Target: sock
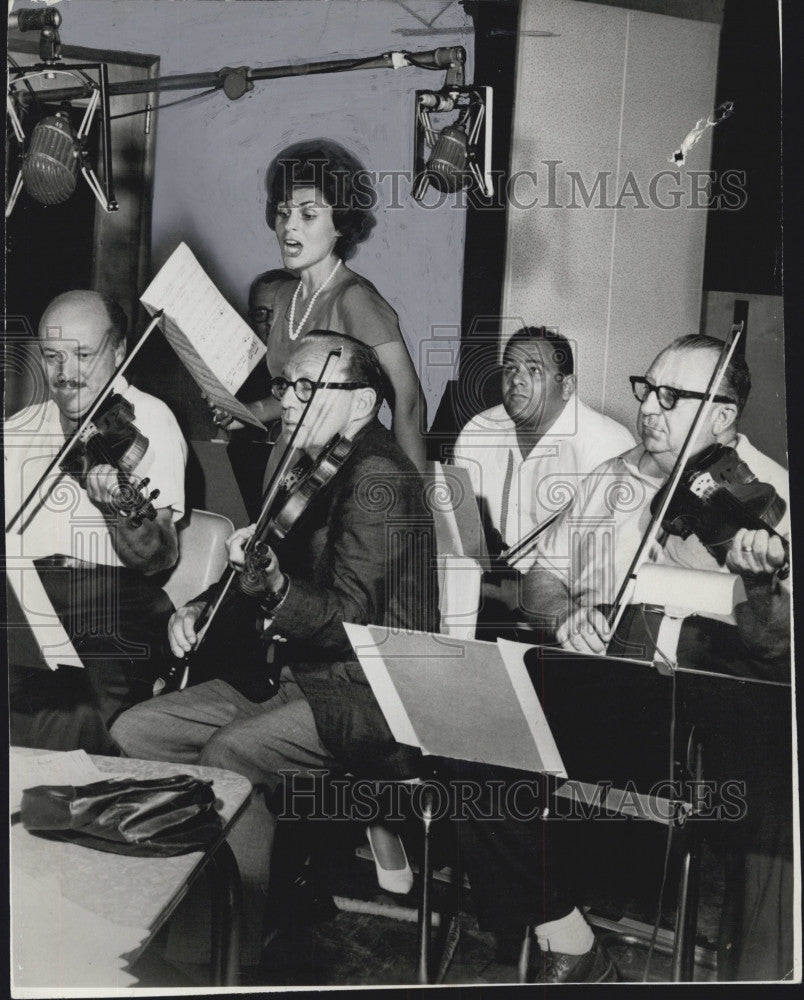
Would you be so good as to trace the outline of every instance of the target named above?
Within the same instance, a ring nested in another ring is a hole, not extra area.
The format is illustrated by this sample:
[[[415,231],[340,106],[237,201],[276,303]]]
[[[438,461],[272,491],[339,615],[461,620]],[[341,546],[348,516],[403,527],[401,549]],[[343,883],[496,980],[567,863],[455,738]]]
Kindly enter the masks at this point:
[[[574,909],[565,917],[536,926],[535,931],[540,948],[544,951],[549,950],[569,954],[580,955],[590,951],[594,944],[594,935],[590,927],[578,909]]]

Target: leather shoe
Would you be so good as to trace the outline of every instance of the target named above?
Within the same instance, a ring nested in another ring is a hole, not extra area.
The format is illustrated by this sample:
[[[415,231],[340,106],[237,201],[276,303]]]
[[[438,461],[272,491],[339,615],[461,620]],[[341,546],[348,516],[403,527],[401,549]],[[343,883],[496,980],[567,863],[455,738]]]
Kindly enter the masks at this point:
[[[588,952],[578,955],[556,952],[549,950],[541,953],[543,964],[542,977],[538,981],[547,984],[613,982],[617,980],[617,972],[614,963],[601,943],[597,940]]]
[[[318,887],[306,877],[306,873],[300,873],[292,883],[281,891],[274,891],[266,908],[263,924],[263,949],[282,931],[289,930],[295,933],[306,927],[315,925],[333,918],[340,912],[331,895]]]

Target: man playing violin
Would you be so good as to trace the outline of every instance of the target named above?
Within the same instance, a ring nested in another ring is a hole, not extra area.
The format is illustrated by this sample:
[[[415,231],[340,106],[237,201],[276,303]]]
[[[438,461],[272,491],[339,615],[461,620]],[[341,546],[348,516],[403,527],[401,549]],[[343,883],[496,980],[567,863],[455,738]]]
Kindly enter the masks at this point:
[[[107,727],[121,710],[151,695],[155,676],[152,650],[172,606],[153,575],[174,566],[179,552],[175,523],[184,513],[184,471],[188,450],[174,417],[165,404],[120,378],[111,385],[134,422],[121,439],[130,452],[128,464],[119,445],[111,456],[101,434],[71,450],[70,476],[55,468],[7,536],[8,550],[34,562],[53,607],[63,622],[84,665],[84,671],[62,667],[52,675],[27,663],[12,664],[12,742],[31,746],[116,752]],[[10,518],[84,417],[125,357],[127,320],[119,304],[94,291],[75,290],[60,295],[45,308],[37,333],[40,358],[49,397],[14,414],[5,424],[6,511]],[[150,502],[136,487],[146,477],[157,491]],[[142,516],[131,516],[139,504]]]
[[[245,630],[263,633],[246,663],[223,640],[215,679],[145,702],[120,716],[112,734],[129,756],[223,767],[247,776],[256,788],[249,807],[229,838],[243,876],[245,908],[243,962],[256,962],[262,943],[260,910],[264,908],[275,831],[293,829],[289,839],[302,843],[297,824],[275,824],[286,772],[297,782],[323,772],[403,779],[416,773],[416,754],[395,742],[347,638],[343,622],[366,623],[429,631],[439,628],[432,518],[425,504],[421,476],[377,418],[385,387],[382,370],[373,348],[346,335],[313,330],[298,345],[270,389],[282,406],[282,430],[277,455],[295,432],[301,459],[282,481],[291,500],[308,464],[318,461],[337,436],[346,443],[340,464],[308,505],[284,541],[269,530],[257,562],[245,550],[256,526],[238,529],[227,542],[230,564],[240,575],[241,605],[247,609]],[[169,626],[170,645],[177,658],[188,654],[199,643],[195,628],[210,592],[175,612]],[[271,874],[271,900],[292,884],[297,870],[287,860]],[[202,654],[221,615],[217,616],[198,652]],[[332,352],[337,352],[322,383],[321,374]]]
[[[539,541],[538,560],[524,580],[522,611],[570,653],[603,654],[612,638],[604,609],[613,602],[650,521],[652,500],[671,475],[725,345],[711,337],[694,335],[680,338],[659,354],[645,375],[630,378],[639,405],[637,424],[641,444],[602,465],[580,482],[573,505]],[[782,723],[777,734],[757,710],[747,718],[731,716],[717,700],[685,706],[703,743],[704,776],[718,781],[740,779],[746,790],[746,814],[739,823],[720,822],[711,833],[726,858],[726,892],[719,945],[718,974],[724,979],[779,979],[792,968],[792,854],[791,749]],[[787,581],[789,510],[788,472],[754,447],[737,426],[752,383],[744,357],[733,355],[693,447],[693,457],[714,444],[732,447],[760,481],[771,485],[788,507],[775,531],[735,525],[732,537],[708,548],[696,537],[660,532],[646,558],[654,563],[740,575],[747,598],[734,609],[736,627],[695,615],[684,623],[676,655],[680,666],[784,683],[790,683],[790,595]],[[622,639],[629,618],[624,617],[617,634]]]
[[[713,338],[695,335],[680,338],[659,354],[644,377],[631,377],[633,392],[640,404],[637,421],[640,445],[604,463],[580,483],[573,506],[548,531],[538,546],[539,560],[525,580],[523,610],[530,610],[540,623],[553,628],[558,641],[566,649],[584,653],[603,653],[611,637],[607,622],[599,607],[612,601],[649,522],[651,500],[670,476],[719,358],[722,343]],[[694,534],[685,539],[670,534],[647,555],[650,560],[689,568],[738,573],[744,580],[748,602],[737,609],[738,630],[757,662],[770,665],[789,653],[790,605],[788,588],[777,576],[788,560],[782,539],[764,530],[741,528],[719,555],[712,554]],[[782,536],[789,531],[789,492],[787,471],[756,449],[738,429],[738,422],[750,390],[750,373],[744,359],[735,354],[697,438],[696,453],[715,443],[733,447],[759,480],[773,486],[788,508],[776,531]],[[614,525],[611,566],[600,559],[581,559],[570,565],[568,559],[568,522],[586,523]]]

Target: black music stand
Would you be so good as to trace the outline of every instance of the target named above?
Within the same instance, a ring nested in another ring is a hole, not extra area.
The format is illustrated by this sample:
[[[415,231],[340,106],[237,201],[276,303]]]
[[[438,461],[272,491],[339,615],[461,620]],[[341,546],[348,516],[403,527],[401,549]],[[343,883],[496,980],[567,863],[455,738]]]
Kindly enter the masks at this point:
[[[555,650],[502,641],[498,644],[422,633],[399,633],[376,627],[347,625],[346,630],[396,740],[420,748],[426,758],[479,762],[504,769],[569,775],[556,792],[564,802],[579,802],[602,815],[619,814],[658,821],[682,830],[695,809],[694,787],[686,770],[688,731],[678,724],[671,740],[671,721],[674,717],[674,677],[659,673],[644,663],[625,659],[573,656]],[[697,891],[697,846],[692,835],[686,835],[679,897],[684,901],[677,927],[674,969],[679,978],[692,967]],[[429,825],[425,817],[422,934],[429,934]],[[656,786],[675,778],[671,796],[655,794]],[[701,750],[694,748],[694,766],[700,774]],[[476,711],[480,698],[485,706],[483,714]],[[541,728],[532,721],[538,714]]]
[[[671,970],[671,981],[692,981],[698,908],[700,845],[696,824],[690,821],[700,814],[703,773],[703,749],[692,722],[677,708],[677,680],[670,672],[660,673],[647,663],[619,657],[583,656],[552,648],[503,642],[504,656],[520,655],[544,709],[570,778],[555,794],[580,801],[584,808],[597,807],[600,815],[618,814],[670,825],[670,835],[680,846],[677,906]],[[669,781],[675,794],[658,796],[654,789]]]

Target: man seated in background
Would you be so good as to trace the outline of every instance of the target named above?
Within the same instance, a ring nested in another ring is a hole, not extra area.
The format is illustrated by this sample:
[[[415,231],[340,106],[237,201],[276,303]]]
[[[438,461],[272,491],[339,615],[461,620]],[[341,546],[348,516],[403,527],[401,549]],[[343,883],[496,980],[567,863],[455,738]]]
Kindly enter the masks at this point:
[[[184,513],[184,472],[188,449],[172,413],[164,403],[119,378],[113,387],[134,410],[134,424],[148,443],[128,475],[134,487],[146,476],[159,495],[153,498],[154,518],[133,519],[130,488],[122,488],[117,469],[106,461],[89,462],[78,478],[67,478],[55,467],[35,498],[6,538],[11,571],[14,554],[33,561],[49,598],[84,665],[84,669],[61,667],[53,673],[28,663],[10,661],[11,742],[18,745],[65,750],[79,748],[98,753],[118,753],[107,728],[120,711],[151,695],[157,669],[154,654],[173,606],[153,576],[175,565],[178,554],[176,522]],[[96,292],[77,290],[58,295],[45,309],[37,332],[40,358],[50,398],[22,409],[5,423],[5,484],[7,524],[66,441],[72,434],[126,355],[127,319],[118,303]]]
[[[230,563],[239,572],[238,614],[228,607],[220,616],[240,623],[239,632],[253,634],[259,621],[264,640],[242,657],[232,651],[241,634],[222,641],[212,680],[139,705],[119,718],[112,733],[128,756],[222,767],[247,776],[255,787],[251,803],[229,837],[243,877],[245,912],[242,962],[257,963],[264,937],[262,916],[271,872],[269,903],[276,919],[290,921],[299,899],[293,887],[309,848],[302,823],[276,823],[286,785],[299,789],[321,772],[383,778],[408,778],[418,773],[419,752],[395,742],[347,637],[343,623],[376,624],[406,630],[438,630],[437,587],[432,518],[425,505],[422,477],[376,417],[383,398],[383,374],[374,349],[350,336],[314,330],[300,342],[270,389],[282,407],[282,434],[277,448],[287,443],[312,398],[296,443],[302,461],[317,460],[337,434],[350,446],[334,476],[317,492],[286,541],[271,537],[257,565],[246,559],[245,546],[255,526],[236,531],[228,541]],[[170,643],[178,657],[196,646],[195,622],[212,590],[176,612],[170,622]],[[323,384],[316,381],[332,351],[342,352]],[[282,863],[272,856],[275,834],[284,839]]]
[[[651,517],[651,502],[671,474],[724,345],[711,337],[695,335],[679,338],[659,354],[645,375],[630,378],[639,406],[637,425],[641,443],[621,456],[605,461],[581,482],[572,505],[539,541],[537,560],[523,582],[523,614],[550,634],[566,651],[603,655],[612,639],[603,608],[611,604],[628,570]],[[705,776],[716,780],[741,779],[746,783],[747,814],[740,823],[721,823],[716,831],[726,849],[727,885],[719,953],[719,976],[730,979],[780,979],[792,969],[792,751],[781,719],[778,732],[768,730],[768,721],[724,718],[721,705],[690,706],[704,745]],[[693,534],[686,538],[661,531],[646,561],[693,569],[739,574],[745,586],[746,600],[735,607],[736,627],[695,616],[682,629],[678,652],[680,666],[789,683],[791,625],[787,543],[767,530],[735,525],[732,537],[723,544],[706,546]],[[789,506],[787,471],[753,447],[737,425],[752,383],[744,357],[733,357],[696,440],[695,453],[717,444],[733,448],[761,482],[769,483]],[[789,530],[789,511],[775,529],[784,537]]]
[[[578,397],[573,352],[570,343],[561,333],[541,327],[524,327],[512,334],[504,350],[502,369],[502,403],[476,415],[463,428],[454,447],[454,463],[466,469],[480,507],[490,554],[494,556],[516,543],[558,510],[579,480],[601,462],[633,447],[634,438],[621,424],[589,407]],[[516,605],[519,574],[508,577],[487,573],[484,580],[482,621],[504,621]],[[535,557],[531,554],[513,562],[519,573],[525,572]]]

